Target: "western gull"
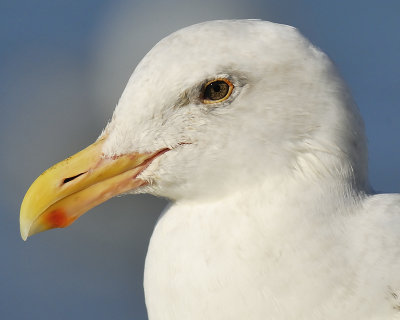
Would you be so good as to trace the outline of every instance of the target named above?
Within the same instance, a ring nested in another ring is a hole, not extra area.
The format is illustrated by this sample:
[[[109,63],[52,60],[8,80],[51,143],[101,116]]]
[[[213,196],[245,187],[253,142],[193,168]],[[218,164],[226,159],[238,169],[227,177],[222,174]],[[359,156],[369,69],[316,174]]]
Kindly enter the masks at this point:
[[[91,208],[116,195],[124,193],[148,193],[170,199],[172,203],[158,220],[151,239],[146,260],[144,282],[147,309],[150,320],[211,319],[400,319],[400,195],[374,194],[367,179],[367,151],[363,123],[352,97],[329,58],[292,27],[258,20],[208,21],[182,29],[161,40],[142,60],[133,73],[108,125],[94,144],[47,170],[30,187],[21,206],[20,224],[22,238],[53,228],[66,227]]]

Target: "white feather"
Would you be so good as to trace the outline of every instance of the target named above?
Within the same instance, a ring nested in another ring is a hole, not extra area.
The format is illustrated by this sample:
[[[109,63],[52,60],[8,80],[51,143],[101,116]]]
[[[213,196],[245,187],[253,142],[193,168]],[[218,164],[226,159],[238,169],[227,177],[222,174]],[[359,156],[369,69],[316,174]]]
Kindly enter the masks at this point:
[[[159,42],[144,58],[131,77],[106,130],[108,136],[104,149],[105,155],[115,155],[133,151],[144,152],[167,148],[173,149],[155,160],[141,177],[152,183],[138,191],[167,197],[174,201],[157,223],[152,237],[146,262],[145,277],[146,302],[150,320],[211,319],[400,319],[400,195],[372,195],[367,176],[367,153],[363,124],[353,100],[330,60],[292,27],[254,20],[206,22],[180,30]],[[199,98],[202,85],[209,80],[227,76],[235,86],[233,95],[224,102],[213,105],[204,105]]]

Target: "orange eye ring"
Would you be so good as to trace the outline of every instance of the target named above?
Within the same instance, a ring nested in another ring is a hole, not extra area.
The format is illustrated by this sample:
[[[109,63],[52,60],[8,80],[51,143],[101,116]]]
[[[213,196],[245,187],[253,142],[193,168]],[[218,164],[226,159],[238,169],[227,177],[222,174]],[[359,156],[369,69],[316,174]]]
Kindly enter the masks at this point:
[[[231,81],[225,78],[218,78],[207,82],[204,86],[202,91],[201,98],[202,103],[207,104],[211,104],[218,103],[224,101],[229,98],[233,91],[234,87]]]

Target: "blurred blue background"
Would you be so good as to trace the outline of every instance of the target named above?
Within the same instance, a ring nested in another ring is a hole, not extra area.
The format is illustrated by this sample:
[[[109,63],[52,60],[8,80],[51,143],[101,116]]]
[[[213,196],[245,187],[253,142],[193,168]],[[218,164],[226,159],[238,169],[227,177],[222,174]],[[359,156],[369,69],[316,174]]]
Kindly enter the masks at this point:
[[[167,201],[148,196],[132,196],[114,199],[93,210],[68,229],[51,231],[34,237],[25,243],[20,239],[18,222],[19,206],[25,192],[37,175],[54,163],[79,150],[95,140],[109,118],[134,67],[151,47],[163,37],[182,27],[206,20],[240,18],[258,18],[296,26],[315,44],[324,50],[335,62],[353,92],[365,121],[369,143],[370,179],[375,189],[387,192],[400,192],[400,4],[399,0],[329,1],[310,0],[210,1],[173,0],[167,1],[87,0],[73,1],[61,0],[21,1],[1,0],[0,5],[0,241],[0,319],[146,319],[142,283],[143,267],[147,246],[154,224]]]

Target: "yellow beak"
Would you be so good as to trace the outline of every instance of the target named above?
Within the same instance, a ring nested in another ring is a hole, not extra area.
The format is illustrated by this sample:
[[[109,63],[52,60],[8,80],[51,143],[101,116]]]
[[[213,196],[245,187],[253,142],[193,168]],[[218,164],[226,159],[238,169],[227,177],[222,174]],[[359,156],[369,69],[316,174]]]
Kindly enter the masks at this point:
[[[36,179],[27,192],[22,203],[20,213],[20,226],[21,236],[25,240],[31,235],[54,228],[61,228],[69,226],[79,217],[90,209],[115,196],[132,190],[146,183],[136,177],[150,164],[153,159],[167,150],[144,154],[134,153],[111,158],[103,157],[102,152],[103,138],[76,154],[58,163],[47,170]]]

